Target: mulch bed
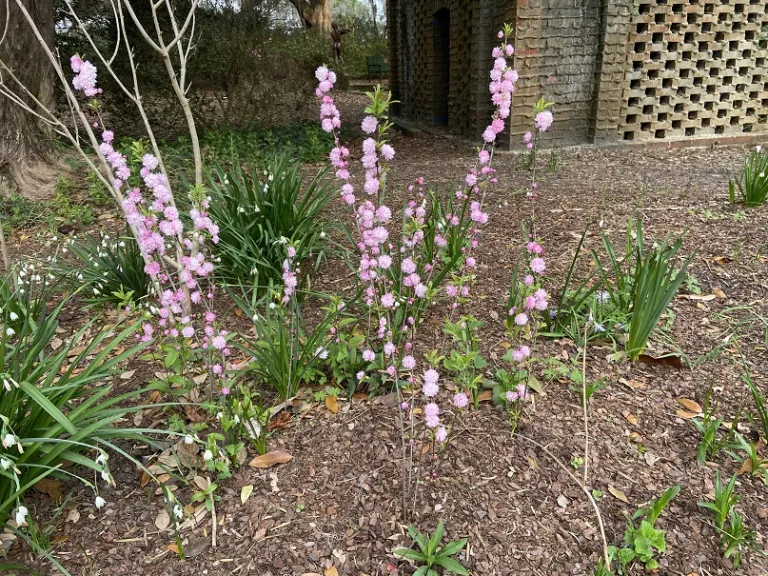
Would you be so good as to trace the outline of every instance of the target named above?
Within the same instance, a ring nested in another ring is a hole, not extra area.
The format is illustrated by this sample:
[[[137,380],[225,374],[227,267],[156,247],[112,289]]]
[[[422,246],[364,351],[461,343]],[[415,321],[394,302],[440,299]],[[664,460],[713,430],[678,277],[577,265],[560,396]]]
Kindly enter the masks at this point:
[[[410,522],[429,532],[443,518],[450,538],[470,538],[460,559],[473,575],[543,575],[590,574],[603,550],[593,509],[573,479],[526,437],[546,446],[566,466],[583,452],[583,422],[579,396],[555,380],[537,397],[519,431],[522,436],[511,437],[504,413],[487,402],[455,418],[449,444],[435,454],[420,455],[421,484],[410,519],[401,506],[401,449],[396,407],[390,397],[344,400],[337,414],[320,405],[295,412],[291,421],[273,434],[269,448],[288,451],[292,461],[263,471],[243,467],[221,484],[216,549],[211,546],[211,518],[185,533],[187,561],[183,562],[167,547],[174,542],[171,532],[158,533],[154,521],[163,505],[151,484],[140,489],[134,468],[121,462],[117,489],[102,491],[109,503],[103,511],[94,511],[91,493],[73,485],[69,507],[77,506],[82,516],[76,524],[59,519],[54,555],[74,574],[131,575],[237,574],[270,575],[299,574],[382,575],[411,574],[414,569],[392,557],[392,549],[409,542],[404,530]],[[671,340],[693,361],[720,345],[737,322],[753,376],[763,393],[768,395],[768,354],[761,316],[768,317],[768,208],[749,209],[728,205],[727,182],[740,167],[743,149],[632,150],[587,148],[558,153],[561,169],[551,174],[540,168],[537,230],[548,257],[551,291],[558,293],[579,238],[589,221],[601,221],[615,242],[621,242],[629,215],[643,215],[647,237],[659,238],[687,231],[683,253],[696,252],[691,268],[704,294],[722,291],[714,300],[675,299],[671,307],[676,317],[670,331]],[[597,344],[588,349],[588,379],[607,378],[610,384],[590,401],[590,487],[603,493],[599,502],[609,543],[620,544],[628,515],[675,483],[683,489],[658,523],[666,532],[668,551],[660,560],[660,575],[767,574],[768,560],[753,552],[738,570],[720,556],[719,537],[697,502],[712,494],[716,468],[729,477],[739,466],[723,454],[705,466],[696,465],[696,452],[700,438],[690,421],[678,415],[680,397],[703,403],[707,387],[714,385],[721,415],[731,415],[752,403],[741,377],[737,346],[729,343],[720,355],[691,369],[654,364],[612,365],[605,358],[614,350]],[[493,366],[502,355],[504,305],[512,267],[518,259],[522,237],[520,223],[530,209],[521,191],[529,175],[515,154],[497,156],[499,184],[489,195],[490,218],[477,254],[479,265],[473,304],[462,311],[486,321],[481,349]],[[417,139],[395,136],[397,155],[390,182],[397,206],[405,187],[419,176],[442,189],[462,178],[474,155],[465,141],[426,135]],[[768,488],[758,477],[739,476],[740,509],[764,549],[768,518]],[[443,310],[437,306],[422,328],[417,348],[422,353],[439,344]],[[537,355],[575,358],[579,352],[569,340],[539,340]],[[319,272],[313,287],[338,287],[344,263],[334,262]],[[653,355],[674,351],[672,344],[654,342]],[[587,237],[587,248],[598,248],[599,237],[594,231]],[[242,486],[255,487],[245,504],[240,498]],[[40,496],[38,506],[49,511],[50,503]],[[29,555],[17,549],[16,557],[27,560]],[[342,211],[332,208],[330,220]]]

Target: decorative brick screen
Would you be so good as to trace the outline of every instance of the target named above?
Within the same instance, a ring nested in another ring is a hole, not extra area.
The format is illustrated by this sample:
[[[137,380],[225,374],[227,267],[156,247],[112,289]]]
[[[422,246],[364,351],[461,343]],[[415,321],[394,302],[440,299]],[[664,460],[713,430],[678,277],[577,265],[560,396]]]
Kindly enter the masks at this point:
[[[635,6],[629,26],[626,98],[620,117],[618,138],[626,140],[677,139],[701,136],[740,134],[765,130],[768,117],[768,82],[766,41],[760,39],[763,22],[768,22],[768,5],[762,0],[640,0]]]
[[[433,42],[433,21],[436,11],[446,9],[450,12],[450,62],[447,110],[449,128],[466,136],[480,136],[492,113],[487,94],[494,33],[504,21],[515,24],[515,65],[520,75],[506,136],[512,149],[520,146],[520,136],[532,123],[532,106],[541,95],[553,99],[556,122],[545,141],[552,143],[691,140],[700,137],[720,138],[768,132],[768,0],[387,0],[394,97],[403,102],[399,112],[418,121],[435,121],[435,94],[446,87],[435,80],[440,67],[435,55],[443,44]]]

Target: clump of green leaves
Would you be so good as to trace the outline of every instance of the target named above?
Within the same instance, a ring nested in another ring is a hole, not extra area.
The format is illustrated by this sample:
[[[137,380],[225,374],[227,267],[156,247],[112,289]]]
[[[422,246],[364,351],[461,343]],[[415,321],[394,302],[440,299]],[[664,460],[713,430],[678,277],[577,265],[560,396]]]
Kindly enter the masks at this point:
[[[298,266],[311,257],[321,258],[324,234],[320,213],[334,195],[334,189],[323,181],[324,171],[319,172],[310,182],[305,183],[299,164],[283,154],[265,165],[251,164],[244,169],[238,161],[230,169],[218,164],[208,177],[211,197],[210,216],[220,227],[216,253],[221,259],[219,270],[227,279],[248,282],[257,275],[265,285],[271,281],[280,282],[283,271],[282,265],[285,258],[285,247],[288,243],[296,249],[295,262]]]
[[[738,568],[742,560],[742,552],[754,546],[755,532],[746,527],[742,517],[735,507],[740,498],[735,492],[737,476],[736,473],[726,485],[722,483],[719,470],[716,476],[714,502],[699,502],[698,505],[712,512],[714,526],[721,535],[721,543],[725,559],[733,557],[734,567]]]
[[[760,147],[756,147],[744,160],[743,170],[740,179],[729,181],[729,195],[731,203],[736,203],[736,189],[738,189],[740,199],[747,206],[752,207],[762,205],[768,197],[768,154],[764,153]]]
[[[725,426],[725,418],[715,416],[716,406],[712,401],[712,385],[706,392],[702,421],[693,418],[692,423],[703,436],[697,451],[697,461],[700,466],[715,457],[720,451],[734,446],[733,440],[740,417],[738,413],[729,426]]]
[[[443,327],[443,332],[451,338],[453,346],[448,357],[443,360],[443,365],[445,369],[453,373],[459,390],[468,390],[475,406],[479,403],[479,386],[483,380],[483,371],[487,366],[487,362],[480,353],[478,331],[484,326],[483,322],[470,315],[459,318],[457,322],[446,321]]]
[[[618,574],[628,574],[631,567],[635,562],[640,562],[648,571],[658,569],[658,556],[666,551],[665,535],[663,530],[656,528],[656,523],[663,510],[676,497],[680,490],[680,486],[676,485],[668,489],[657,499],[650,502],[647,506],[639,508],[628,522],[621,547],[609,547],[609,556],[611,560],[616,559]],[[598,574],[603,569],[603,573],[610,574],[610,569],[604,566],[598,567]],[[639,527],[634,523],[640,519]]]
[[[409,526],[408,531],[410,536],[417,545],[420,550],[414,550],[410,548],[401,548],[394,550],[394,554],[412,561],[420,565],[413,576],[438,576],[438,566],[451,573],[463,576],[468,576],[468,572],[453,556],[465,547],[467,538],[453,541],[443,546],[441,545],[444,534],[444,524],[441,519],[435,531],[431,536],[420,532],[414,526]]]
[[[107,235],[102,235],[97,239],[86,237],[80,240],[74,240],[69,243],[68,248],[78,261],[76,265],[69,265],[62,263],[59,266],[66,275],[78,285],[85,285],[83,293],[88,304],[95,306],[115,305],[119,307],[138,303],[146,297],[149,291],[150,281],[144,270],[145,262],[134,236],[129,234],[124,237],[111,238]]]
[[[650,247],[645,246],[641,219],[634,222],[630,219],[627,229],[627,239],[623,258],[618,257],[608,237],[602,233],[603,244],[608,258],[605,264],[596,253],[593,253],[606,290],[610,296],[630,318],[626,352],[630,360],[635,361],[644,352],[649,338],[659,320],[685,279],[690,258],[683,262],[680,268],[675,267],[676,258],[682,246],[682,236],[672,240],[667,238],[660,244],[655,244]]]

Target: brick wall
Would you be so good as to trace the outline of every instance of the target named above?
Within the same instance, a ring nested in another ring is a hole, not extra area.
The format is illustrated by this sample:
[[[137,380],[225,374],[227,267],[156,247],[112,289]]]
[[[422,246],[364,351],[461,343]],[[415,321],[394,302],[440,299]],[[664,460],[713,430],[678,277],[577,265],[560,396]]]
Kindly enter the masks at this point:
[[[520,75],[505,141],[513,148],[520,147],[520,135],[531,127],[533,104],[542,96],[554,101],[555,124],[544,142],[552,144],[599,142],[671,140],[740,135],[765,131],[768,124],[768,42],[760,36],[763,24],[768,25],[768,0],[389,0],[390,64],[394,97],[402,101],[398,114],[423,122],[435,122],[436,96],[444,86],[435,77],[441,65],[434,21],[437,10],[446,9],[450,12],[448,111],[448,128],[467,136],[477,137],[486,126],[492,112],[487,91],[495,33],[505,21],[515,24],[515,65]]]
[[[515,41],[517,56],[515,63],[521,78],[518,84],[511,125],[512,146],[516,146],[516,139],[532,125],[532,106],[542,96],[557,103],[553,109],[557,119],[551,131],[545,135],[545,142],[567,144],[587,141],[593,115],[593,96],[595,85],[595,74],[600,48],[601,17],[599,0],[520,0],[517,4],[516,33]]]
[[[766,42],[759,37],[763,23],[768,23],[768,4],[763,0],[654,0],[639,0],[635,4],[628,26],[627,69],[624,90],[625,97],[619,118],[617,138],[627,140],[649,140],[682,139],[702,136],[731,135],[765,131],[768,114],[768,79]]]

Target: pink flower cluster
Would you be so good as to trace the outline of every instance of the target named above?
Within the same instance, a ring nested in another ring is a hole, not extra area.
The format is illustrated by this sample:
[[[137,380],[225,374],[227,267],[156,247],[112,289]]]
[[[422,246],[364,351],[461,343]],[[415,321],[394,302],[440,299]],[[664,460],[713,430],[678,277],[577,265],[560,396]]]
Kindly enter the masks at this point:
[[[553,123],[553,116],[552,111],[546,110],[537,114],[535,118],[534,124],[537,129],[541,132],[546,132]]]
[[[440,417],[440,409],[438,405],[434,400],[439,392],[439,373],[435,370],[431,368],[423,373],[422,378],[422,394],[430,401],[424,407],[425,424],[427,428],[434,431],[435,440],[440,443],[444,442],[447,438],[447,429],[442,425]]]
[[[99,151],[113,172],[112,185],[128,223],[134,234],[145,262],[144,270],[151,278],[158,297],[157,306],[151,308],[163,335],[173,338],[196,338],[204,350],[211,347],[223,356],[228,356],[230,352],[226,341],[227,331],[215,329],[216,314],[209,310],[198,317],[192,314],[192,305],[202,304],[209,308],[214,290],[210,280],[215,266],[205,250],[205,240],[210,239],[214,244],[219,241],[219,228],[208,215],[209,200],[205,198],[193,198],[193,206],[188,213],[193,226],[191,232],[187,232],[175,203],[170,184],[156,156],[147,153],[143,156],[140,171],[141,182],[150,195],[146,198],[139,186],[128,188],[127,184],[132,174],[125,156],[113,147],[114,133],[103,129]],[[71,60],[72,69],[77,75],[73,81],[75,88],[90,96],[101,92],[95,89],[96,67],[74,55]],[[141,340],[147,342],[155,337],[154,327],[148,322],[142,326]],[[195,319],[201,320],[202,334],[198,335],[194,326]],[[214,373],[221,374],[221,365],[216,364],[219,368]]]
[[[72,81],[73,87],[77,90],[82,91],[87,97],[92,97],[103,92],[101,89],[96,87],[97,75],[97,70],[95,66],[88,61],[83,61],[79,55],[73,55],[70,60],[71,68],[76,74]]]
[[[325,66],[321,66],[316,71],[315,75],[319,83],[316,89],[316,95],[322,99],[321,110],[321,125],[323,130],[330,133],[341,126],[340,114],[334,103],[333,99],[326,94],[333,89],[336,79],[336,75]]]
[[[505,126],[504,120],[509,117],[515,84],[518,79],[518,73],[508,65],[507,57],[514,55],[514,49],[509,43],[493,49],[494,64],[490,74],[491,82],[489,86],[492,102],[497,109],[490,124],[483,133],[484,142],[493,143],[496,139],[497,135],[503,131]]]

